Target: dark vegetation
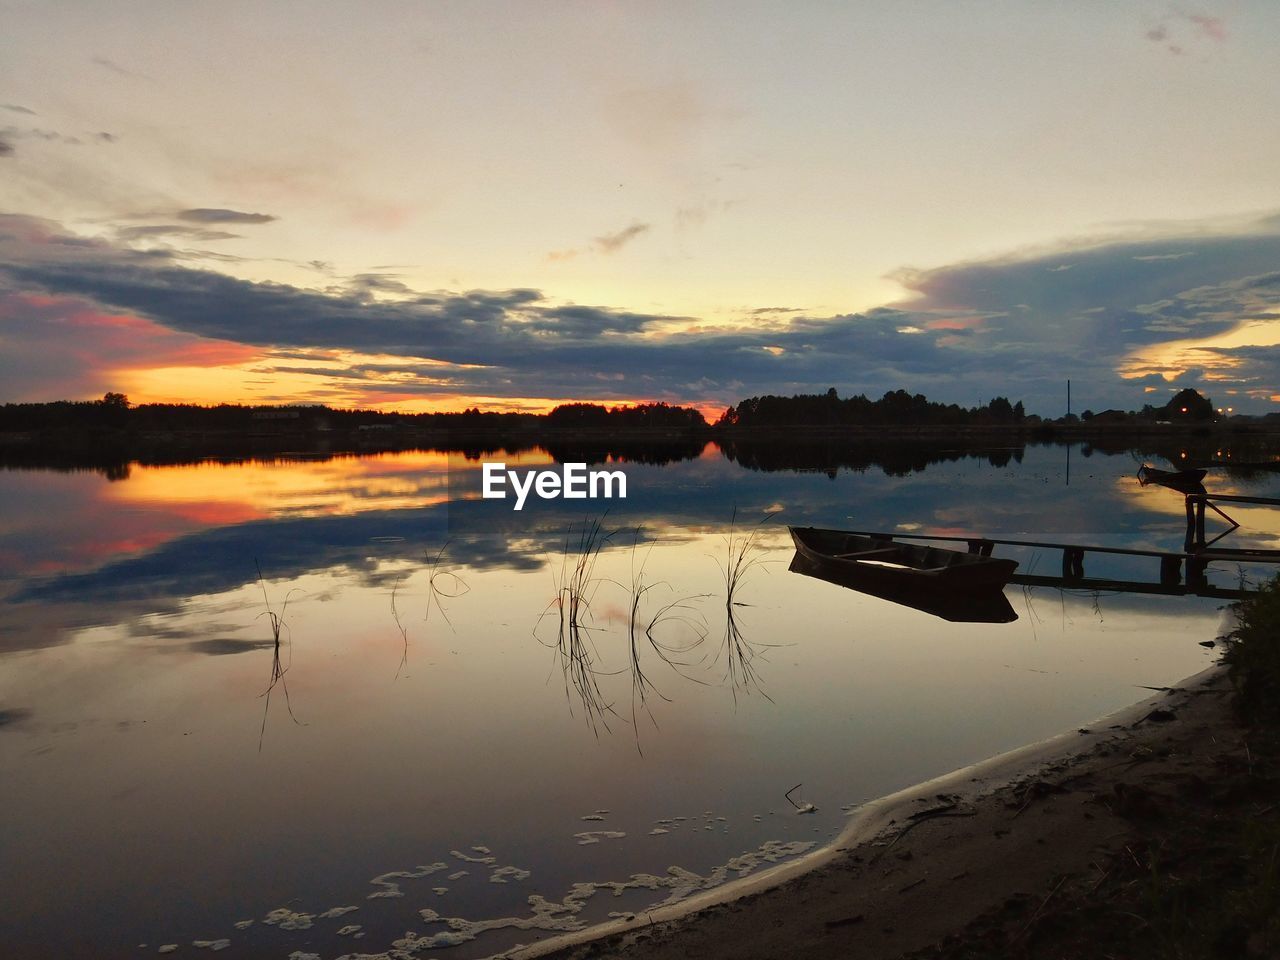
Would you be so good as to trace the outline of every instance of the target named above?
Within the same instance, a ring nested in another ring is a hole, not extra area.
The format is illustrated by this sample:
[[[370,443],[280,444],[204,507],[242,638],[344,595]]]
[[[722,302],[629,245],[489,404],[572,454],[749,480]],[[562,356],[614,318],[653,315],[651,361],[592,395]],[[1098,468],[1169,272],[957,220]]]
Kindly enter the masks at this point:
[[[716,426],[742,428],[797,425],[813,426],[956,425],[999,425],[1020,424],[1028,420],[1022,402],[1011,403],[1006,397],[996,397],[985,406],[969,408],[929,401],[923,394],[910,394],[903,390],[889,391],[879,400],[873,401],[861,394],[841,399],[833,387],[826,394],[782,397],[768,395],[744,400],[724,412]]]
[[[906,474],[940,460],[982,455],[999,467],[1019,457],[1026,442],[1081,442],[1083,453],[1129,451],[1187,466],[1209,463],[1274,470],[1274,457],[1263,449],[1245,450],[1250,436],[1259,441],[1280,424],[1280,417],[1213,419],[1212,403],[1193,390],[1182,391],[1163,407],[1131,413],[1107,411],[1047,420],[1026,413],[1022,404],[1000,396],[974,409],[939,403],[897,389],[874,401],[862,395],[840,398],[834,388],[824,394],[752,397],[730,408],[712,425],[695,409],[656,403],[611,407],[587,403],[564,404],[545,414],[468,411],[418,414],[336,409],[320,405],[276,406],[131,404],[123,394],[109,393],[97,401],[6,404],[0,407],[0,467],[97,471],[112,479],[126,479],[131,466],[327,457],[410,450],[458,451],[470,459],[491,459],[495,453],[542,448],[559,462],[624,461],[657,464],[695,458],[714,440],[731,459],[751,469],[835,471],[880,465],[893,474]]]

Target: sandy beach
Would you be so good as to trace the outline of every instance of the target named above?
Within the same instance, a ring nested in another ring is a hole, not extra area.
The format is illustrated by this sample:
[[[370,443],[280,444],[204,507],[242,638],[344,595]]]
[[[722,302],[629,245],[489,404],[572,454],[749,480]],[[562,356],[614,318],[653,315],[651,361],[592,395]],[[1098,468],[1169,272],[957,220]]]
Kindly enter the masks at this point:
[[[1140,866],[1142,824],[1182,816],[1187,806],[1217,804],[1206,785],[1222,779],[1224,770],[1249,755],[1246,731],[1235,721],[1226,671],[1216,666],[1086,728],[1008,753],[877,801],[860,810],[837,841],[810,856],[660,910],[528,946],[510,955],[512,959],[609,957],[646,958],[782,958],[1012,955],[1038,934],[1037,924],[1060,906],[1096,896],[1114,872],[1111,865],[1127,856]],[[1209,816],[1272,813],[1246,794],[1241,809],[1214,807]],[[1079,928],[1070,936],[1088,942],[1089,930]]]

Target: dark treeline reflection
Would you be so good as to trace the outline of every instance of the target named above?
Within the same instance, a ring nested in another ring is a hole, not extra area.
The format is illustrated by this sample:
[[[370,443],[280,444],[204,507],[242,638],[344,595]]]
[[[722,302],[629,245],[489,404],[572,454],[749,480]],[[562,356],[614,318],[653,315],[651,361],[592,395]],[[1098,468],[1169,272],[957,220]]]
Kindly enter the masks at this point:
[[[829,437],[706,439],[686,436],[665,438],[588,438],[451,440],[441,443],[386,448],[376,445],[355,449],[326,449],[303,445],[296,449],[171,451],[125,455],[115,452],[88,450],[0,449],[0,470],[44,470],[65,473],[97,473],[111,481],[128,480],[132,467],[190,466],[208,462],[228,465],[334,461],[397,453],[437,453],[471,462],[498,461],[542,452],[558,463],[629,463],[659,466],[694,460],[718,448],[729,461],[752,471],[825,473],[833,479],[841,469],[863,472],[874,467],[895,478],[921,472],[931,465],[977,459],[999,468],[1022,461],[1028,446],[1071,446],[1086,458],[1095,453],[1131,456],[1136,466],[1142,462],[1167,463],[1180,467],[1210,467],[1236,480],[1258,479],[1280,470],[1280,440],[1269,435],[1199,436],[1183,432],[1164,437],[1123,435],[1082,439],[1044,439],[1026,443],[993,444],[991,440],[959,437],[946,442],[933,438],[856,439]]]
[[[1012,462],[1022,463],[1024,447],[961,446],[909,441],[873,442],[827,439],[801,439],[793,441],[771,439],[766,441],[735,440],[721,442],[721,448],[726,458],[747,469],[768,472],[784,471],[823,472],[834,479],[840,469],[863,472],[876,466],[889,476],[904,476],[925,470],[933,464],[981,458],[996,467],[1006,467]]]

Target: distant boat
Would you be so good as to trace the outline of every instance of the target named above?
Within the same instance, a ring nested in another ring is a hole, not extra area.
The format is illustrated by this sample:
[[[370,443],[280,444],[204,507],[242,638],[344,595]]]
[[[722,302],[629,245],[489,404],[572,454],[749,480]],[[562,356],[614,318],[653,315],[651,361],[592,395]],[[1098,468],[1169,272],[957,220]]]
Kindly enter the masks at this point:
[[[1161,485],[1184,492],[1205,493],[1202,482],[1207,473],[1206,469],[1186,469],[1174,471],[1161,470],[1145,464],[1138,470],[1137,476],[1141,485],[1145,486],[1152,483]]]
[[[889,535],[870,536],[829,529],[789,527],[798,554],[818,565],[859,575],[865,580],[939,590],[954,590],[975,587],[1001,587],[1008,582],[1018,565],[1016,561],[930,546],[897,542]]]
[[[927,613],[950,622],[1005,623],[1016,621],[1018,617],[999,585],[980,585],[963,589],[939,589],[933,584],[895,580],[887,581],[881,576],[869,575],[858,569],[839,568],[829,563],[819,563],[798,551],[793,555],[789,568],[790,572],[821,580],[861,593]]]

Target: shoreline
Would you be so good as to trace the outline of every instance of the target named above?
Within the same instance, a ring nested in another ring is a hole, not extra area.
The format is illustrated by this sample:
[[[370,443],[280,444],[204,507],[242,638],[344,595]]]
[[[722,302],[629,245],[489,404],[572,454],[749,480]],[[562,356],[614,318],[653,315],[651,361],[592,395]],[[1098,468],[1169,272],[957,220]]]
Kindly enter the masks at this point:
[[[611,920],[494,955],[493,960],[573,959],[604,955],[663,960],[668,957],[818,956],[857,949],[867,957],[899,957],[957,933],[988,909],[1034,883],[1026,874],[1077,866],[1084,837],[1098,840],[1115,827],[1100,811],[1076,809],[1046,830],[1029,817],[1019,825],[1020,841],[1003,824],[1039,802],[1059,799],[1061,786],[1044,784],[1067,773],[1072,780],[1088,779],[1104,793],[1125,792],[1119,766],[1107,767],[1108,759],[1125,750],[1149,771],[1155,756],[1184,758],[1167,743],[1225,723],[1230,689],[1224,665],[1216,663],[1172,686],[1079,728],[1005,752],[873,800],[860,808],[834,840],[802,857],[630,918]],[[936,874],[953,870],[949,885],[972,889],[982,868],[997,874],[1016,859],[1019,865],[972,897],[963,889],[940,893]],[[800,945],[806,936],[818,938],[809,950]],[[927,915],[930,922],[911,924],[911,917]],[[824,886],[825,898],[811,895],[815,886]]]

